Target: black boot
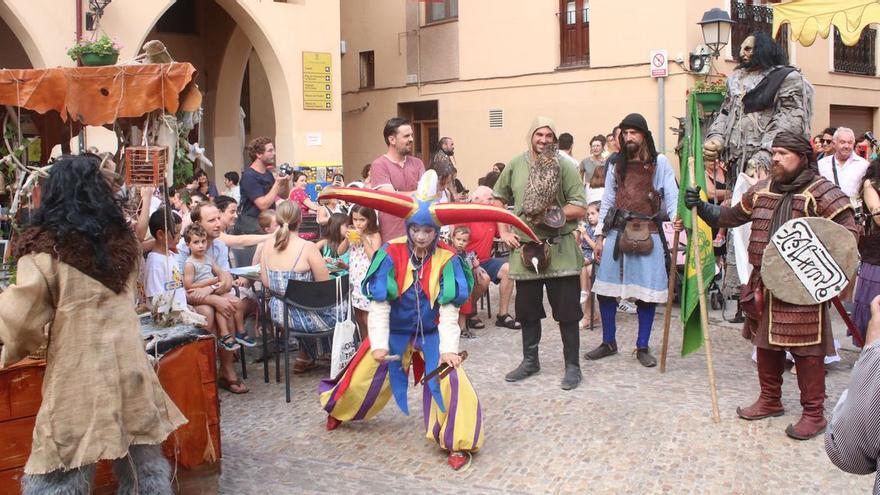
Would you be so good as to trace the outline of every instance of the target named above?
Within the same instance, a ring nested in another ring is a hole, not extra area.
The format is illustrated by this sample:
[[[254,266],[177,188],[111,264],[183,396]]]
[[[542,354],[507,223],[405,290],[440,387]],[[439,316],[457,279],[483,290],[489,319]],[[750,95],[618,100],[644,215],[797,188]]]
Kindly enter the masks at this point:
[[[514,382],[522,380],[536,373],[540,370],[539,357],[539,345],[541,337],[541,323],[539,319],[535,321],[522,321],[522,332],[523,359],[519,366],[505,376],[505,380],[509,382]]]
[[[579,360],[579,348],[580,340],[578,328],[578,322],[560,322],[560,330],[563,346],[563,350],[565,366],[565,373],[561,383],[562,390],[570,390],[578,387],[582,379],[582,375]]]

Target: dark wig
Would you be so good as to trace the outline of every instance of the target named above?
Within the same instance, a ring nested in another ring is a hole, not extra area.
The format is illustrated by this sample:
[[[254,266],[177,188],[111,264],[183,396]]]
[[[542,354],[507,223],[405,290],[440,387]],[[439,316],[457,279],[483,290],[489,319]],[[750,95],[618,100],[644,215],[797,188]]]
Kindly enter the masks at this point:
[[[100,158],[91,154],[62,156],[52,167],[48,177],[42,186],[41,206],[36,212],[29,227],[35,227],[47,232],[51,232],[59,243],[76,242],[81,239],[87,240],[91,245],[96,266],[106,266],[108,262],[107,239],[114,238],[131,231],[121,207],[121,203],[114,195],[110,185],[99,170]]]
[[[751,59],[747,64],[740,59],[736,69],[743,68],[749,69],[754,68],[769,68],[782,65],[788,65],[789,61],[787,56],[780,45],[773,40],[770,36],[763,32],[758,31],[750,34],[754,39],[754,47]],[[739,53],[737,57],[739,60]]]

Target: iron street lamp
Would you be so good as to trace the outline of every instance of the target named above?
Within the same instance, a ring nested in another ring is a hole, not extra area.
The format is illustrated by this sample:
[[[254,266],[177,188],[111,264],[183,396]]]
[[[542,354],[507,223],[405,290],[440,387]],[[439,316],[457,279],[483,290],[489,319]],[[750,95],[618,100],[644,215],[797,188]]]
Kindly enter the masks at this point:
[[[702,19],[698,24],[701,25],[704,42],[706,46],[710,49],[714,58],[718,58],[721,50],[728,44],[732,24],[734,24],[729,15],[726,11],[720,8],[713,8],[704,13]]]
[[[103,11],[112,0],[89,0],[89,12],[86,13],[86,30],[90,31],[94,31],[96,26],[105,12]]]

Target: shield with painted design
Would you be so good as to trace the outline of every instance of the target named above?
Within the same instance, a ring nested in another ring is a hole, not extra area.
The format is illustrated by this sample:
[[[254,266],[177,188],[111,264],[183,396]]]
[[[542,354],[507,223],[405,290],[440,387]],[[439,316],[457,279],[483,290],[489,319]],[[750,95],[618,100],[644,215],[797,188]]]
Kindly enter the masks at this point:
[[[775,297],[791,304],[810,305],[828,301],[843,291],[857,270],[859,259],[856,239],[850,231],[833,221],[819,217],[804,217],[790,220],[781,226],[772,237],[763,256],[761,273],[764,284]]]

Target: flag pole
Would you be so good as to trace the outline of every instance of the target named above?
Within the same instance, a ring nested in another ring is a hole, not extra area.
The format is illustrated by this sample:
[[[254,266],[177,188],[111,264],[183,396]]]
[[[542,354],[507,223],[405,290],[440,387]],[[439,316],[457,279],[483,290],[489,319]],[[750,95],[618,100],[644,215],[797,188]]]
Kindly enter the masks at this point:
[[[701,323],[705,343],[708,374],[712,405],[713,417],[713,422],[720,423],[720,415],[717,397],[717,393],[712,355],[712,348],[709,329],[705,290],[700,250],[698,220],[699,222],[696,206],[691,208],[692,231],[693,235],[688,244],[693,244],[694,259],[695,263],[699,298],[699,304]],[[689,181],[689,186],[696,187],[695,176],[694,156],[688,159]]]
[[[676,263],[678,251],[680,233],[677,229],[674,233],[671,259],[669,263],[668,297],[664,317],[664,327],[663,332],[660,365],[660,373],[665,373],[667,354],[668,350],[669,332],[671,317],[675,279],[677,274],[676,269]]]

